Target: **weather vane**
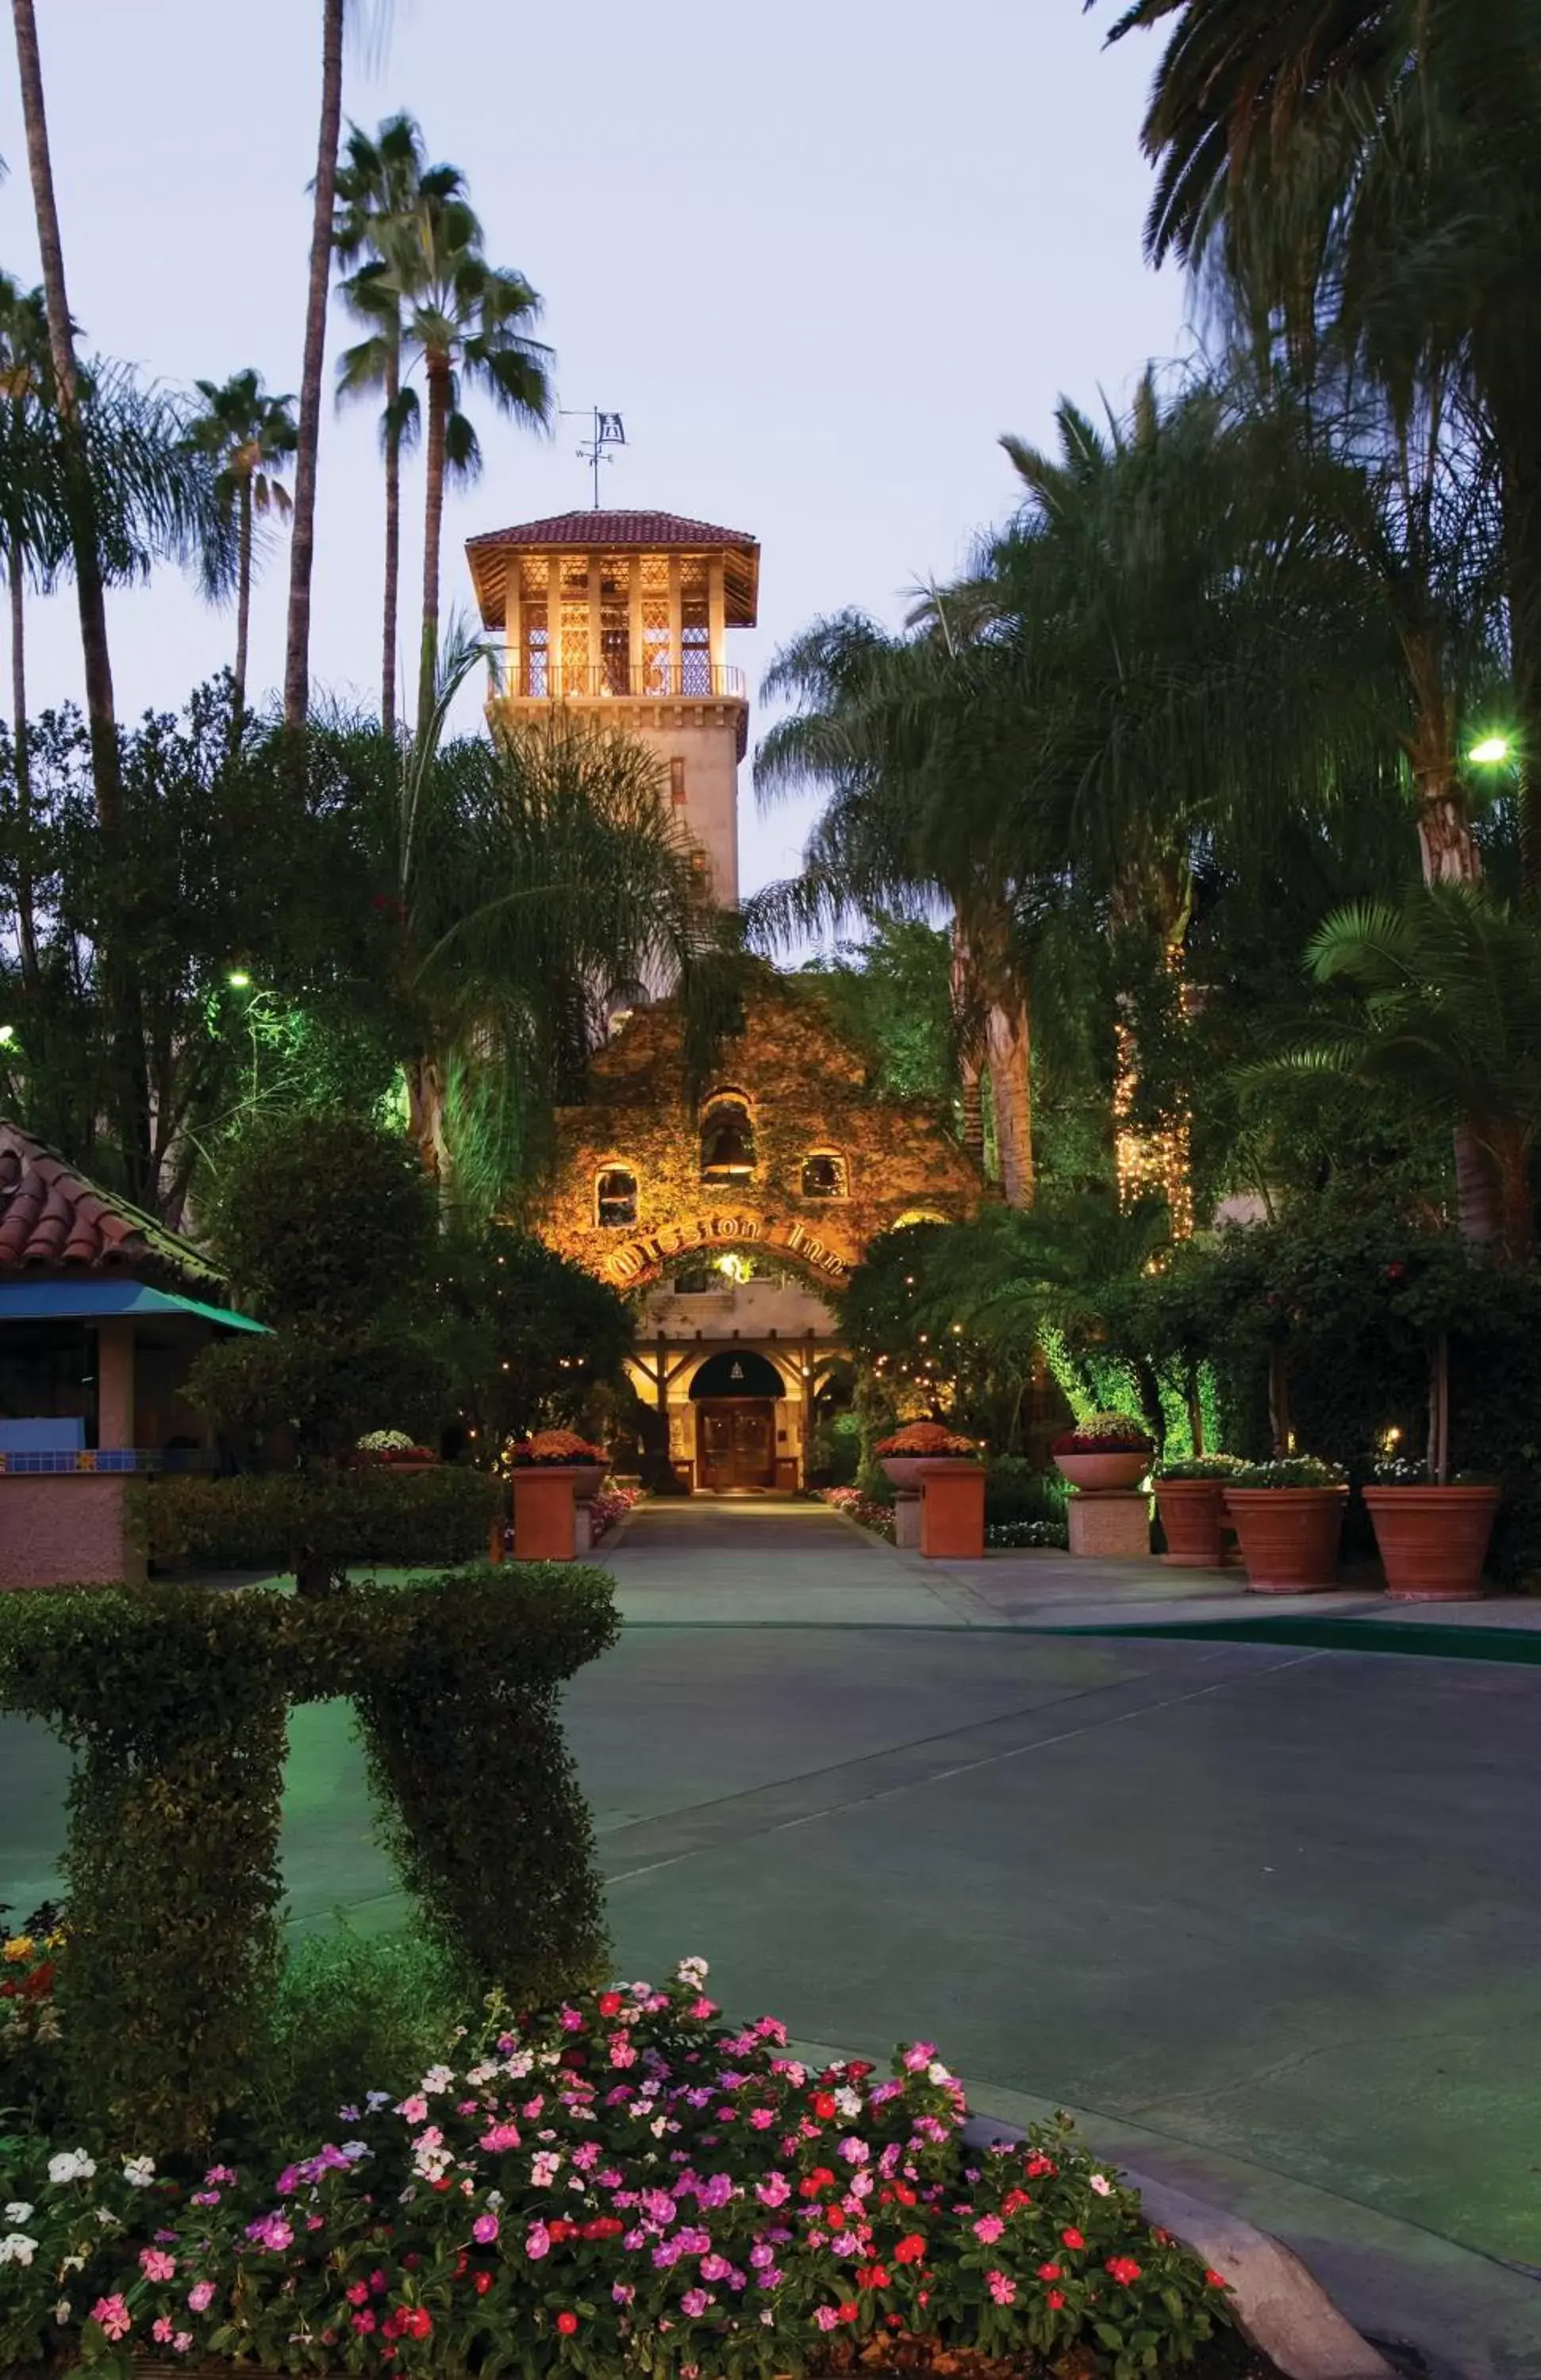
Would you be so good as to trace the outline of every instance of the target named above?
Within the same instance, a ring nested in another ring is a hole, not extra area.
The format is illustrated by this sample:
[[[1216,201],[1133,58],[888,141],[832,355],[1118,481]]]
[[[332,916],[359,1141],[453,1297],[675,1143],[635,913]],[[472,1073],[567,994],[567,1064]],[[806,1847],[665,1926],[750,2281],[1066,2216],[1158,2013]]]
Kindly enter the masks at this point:
[[[626,444],[623,418],[618,412],[595,408],[562,408],[564,418],[577,418],[580,413],[591,421],[591,433],[576,449],[577,456],[589,465],[593,478],[593,508],[600,508],[600,465],[614,460],[610,449]]]

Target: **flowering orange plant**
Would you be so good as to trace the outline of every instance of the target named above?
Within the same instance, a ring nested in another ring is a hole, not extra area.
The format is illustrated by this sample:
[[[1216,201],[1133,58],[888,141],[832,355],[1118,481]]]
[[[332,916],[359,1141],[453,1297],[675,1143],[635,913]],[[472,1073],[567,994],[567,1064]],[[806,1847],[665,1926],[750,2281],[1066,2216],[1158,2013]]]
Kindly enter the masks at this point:
[[[558,1465],[602,1462],[606,1459],[603,1450],[574,1432],[561,1428],[550,1428],[536,1433],[527,1439],[514,1442],[508,1451],[514,1463]]]
[[[973,1454],[976,1451],[973,1441],[936,1422],[923,1421],[908,1424],[876,1444],[875,1452],[880,1456],[889,1455],[918,1457],[941,1455],[961,1456]]]

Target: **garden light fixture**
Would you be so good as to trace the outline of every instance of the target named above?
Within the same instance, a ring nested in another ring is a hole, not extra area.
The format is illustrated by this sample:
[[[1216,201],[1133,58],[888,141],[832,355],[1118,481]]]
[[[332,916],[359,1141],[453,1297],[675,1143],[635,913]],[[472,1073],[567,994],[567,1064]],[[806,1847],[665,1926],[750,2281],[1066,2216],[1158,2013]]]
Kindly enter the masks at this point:
[[[1473,765],[1494,766],[1504,764],[1511,756],[1511,741],[1506,735],[1496,734],[1485,737],[1471,747],[1468,757]]]

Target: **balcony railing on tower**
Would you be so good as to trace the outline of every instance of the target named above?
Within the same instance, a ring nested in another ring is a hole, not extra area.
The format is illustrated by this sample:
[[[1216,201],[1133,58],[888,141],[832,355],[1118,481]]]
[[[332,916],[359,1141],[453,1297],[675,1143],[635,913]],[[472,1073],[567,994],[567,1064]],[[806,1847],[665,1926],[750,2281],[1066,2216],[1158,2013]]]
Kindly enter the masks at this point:
[[[538,699],[593,699],[616,698],[746,700],[745,672],[732,665],[712,664],[705,654],[686,653],[682,662],[672,662],[649,654],[636,662],[625,653],[603,658],[597,666],[552,661],[547,652],[539,649],[504,657],[502,690],[506,698]]]

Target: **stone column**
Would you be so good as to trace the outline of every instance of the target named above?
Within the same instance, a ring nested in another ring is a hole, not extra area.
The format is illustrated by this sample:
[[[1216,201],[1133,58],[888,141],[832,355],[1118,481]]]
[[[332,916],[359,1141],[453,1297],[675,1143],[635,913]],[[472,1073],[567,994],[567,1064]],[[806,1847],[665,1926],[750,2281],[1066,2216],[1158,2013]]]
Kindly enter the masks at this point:
[[[675,552],[668,557],[669,645],[670,690],[677,695],[683,692],[683,636],[680,556]]]
[[[588,565],[588,693],[597,693],[601,686],[602,656],[602,564],[599,554],[589,554]]]
[[[642,568],[640,556],[633,554],[629,564],[628,600],[629,656],[629,689],[634,697],[644,692],[644,636],[642,597]]]
[[[125,1317],[101,1319],[97,1328],[98,1442],[100,1449],[117,1450],[132,1448],[135,1443],[134,1323]]]
[[[717,683],[716,674],[725,664],[725,557],[719,552],[710,556],[709,562],[709,621],[710,658],[715,689]]]

